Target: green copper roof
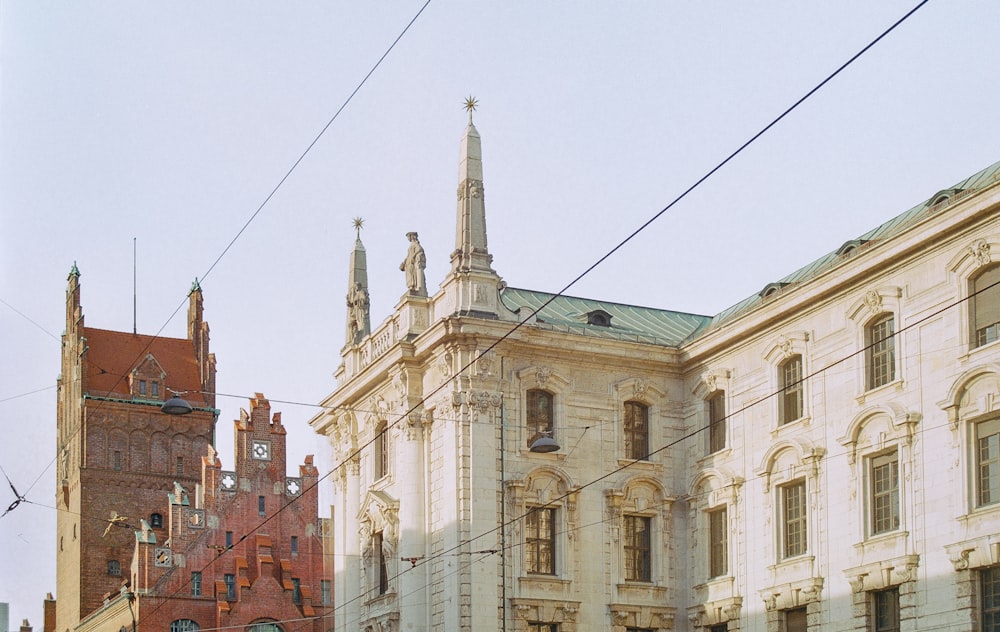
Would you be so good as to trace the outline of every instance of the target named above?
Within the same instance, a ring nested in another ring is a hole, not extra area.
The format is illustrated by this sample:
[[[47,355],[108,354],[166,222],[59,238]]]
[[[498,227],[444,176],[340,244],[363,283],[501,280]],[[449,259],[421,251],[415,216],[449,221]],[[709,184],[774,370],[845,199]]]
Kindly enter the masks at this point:
[[[835,267],[850,258],[850,254],[844,252],[848,244],[857,246],[857,252],[896,235],[953,203],[975,193],[980,189],[996,182],[1000,176],[1000,162],[997,162],[951,187],[938,192],[923,202],[807,265],[768,286],[781,286],[778,292],[787,292],[795,289],[797,285],[809,280]],[[712,320],[710,328],[717,327],[742,315],[764,302],[764,298],[758,293],[739,302],[716,315]]]
[[[537,313],[538,326],[552,330],[610,339],[632,341],[674,347],[707,325],[711,317],[658,309],[566,296],[552,298],[555,294],[508,287],[501,294],[502,301],[510,310],[519,311],[522,318],[552,299],[554,299]],[[601,311],[609,317],[609,325],[590,324],[591,315]]]
[[[501,294],[502,302],[511,310],[520,312],[522,318],[552,299],[537,315],[538,327],[609,339],[627,340],[673,347],[692,341],[708,331],[750,312],[765,301],[764,295],[768,290],[781,293],[795,290],[799,285],[828,271],[875,244],[895,236],[928,217],[1000,179],[1000,161],[950,187],[938,192],[923,202],[781,279],[762,285],[764,289],[711,317],[654,308],[634,306],[568,296],[552,298],[555,294],[507,287]],[[589,316],[599,310],[611,318],[608,326],[592,324]]]

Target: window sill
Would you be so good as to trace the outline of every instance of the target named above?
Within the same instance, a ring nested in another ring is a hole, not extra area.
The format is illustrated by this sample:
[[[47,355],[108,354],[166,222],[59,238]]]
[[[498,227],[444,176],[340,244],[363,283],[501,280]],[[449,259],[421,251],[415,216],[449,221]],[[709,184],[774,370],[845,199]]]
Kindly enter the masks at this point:
[[[554,576],[536,575],[526,575],[518,578],[519,587],[527,589],[550,590],[568,590],[571,585],[571,581]]]
[[[699,466],[703,468],[708,464],[713,463],[718,460],[724,460],[732,454],[732,447],[727,447],[722,449],[705,455],[698,459],[696,462]]]
[[[667,594],[667,588],[648,582],[628,581],[625,583],[620,583],[616,585],[618,595],[620,600],[626,601],[641,600],[656,600],[662,602],[666,600]]]
[[[976,347],[969,347],[967,351],[958,357],[958,360],[963,363],[968,361],[972,357],[979,354],[984,350],[991,350],[995,351],[1000,345],[1000,340],[996,340]]]
[[[767,568],[769,571],[796,576],[807,577],[812,576],[812,571],[815,559],[814,556],[807,554],[786,558]]]
[[[972,508],[965,514],[961,515],[956,518],[965,528],[972,526],[978,526],[981,521],[989,521],[990,525],[995,526],[997,518],[997,513],[1000,513],[1000,502],[993,504]]]
[[[889,393],[898,393],[902,391],[904,386],[904,381],[901,377],[896,379],[884,385],[872,388],[867,390],[856,398],[857,404],[864,404],[868,399]]]
[[[855,544],[854,549],[864,560],[873,555],[882,556],[886,554],[894,554],[894,551],[902,552],[901,546],[905,544],[909,535],[908,531],[901,530],[897,529],[892,531],[869,536],[863,541]]]
[[[640,471],[648,473],[661,473],[663,468],[662,464],[644,460],[639,460],[623,458],[620,457],[617,462],[620,467],[628,467],[633,471]]]
[[[811,417],[807,416],[804,416],[777,426],[771,431],[772,436],[778,436],[790,428],[799,427],[805,427],[811,425]]]

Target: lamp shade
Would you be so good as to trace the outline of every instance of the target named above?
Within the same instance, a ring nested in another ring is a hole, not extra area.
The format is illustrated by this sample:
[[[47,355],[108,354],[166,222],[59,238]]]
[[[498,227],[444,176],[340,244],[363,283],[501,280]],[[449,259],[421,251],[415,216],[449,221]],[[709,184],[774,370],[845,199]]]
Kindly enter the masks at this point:
[[[544,432],[530,446],[529,450],[534,453],[547,453],[557,451],[561,448],[551,435],[551,432]]]
[[[193,411],[193,407],[185,400],[176,395],[165,401],[161,406],[161,411],[170,415],[183,415],[191,413]]]

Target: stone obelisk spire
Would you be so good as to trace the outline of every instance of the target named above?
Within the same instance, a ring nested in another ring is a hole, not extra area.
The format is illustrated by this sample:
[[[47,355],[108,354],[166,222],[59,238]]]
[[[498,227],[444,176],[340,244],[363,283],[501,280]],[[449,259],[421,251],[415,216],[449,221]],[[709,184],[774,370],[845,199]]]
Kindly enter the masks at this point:
[[[480,136],[473,123],[472,114],[478,104],[474,98],[470,97],[464,103],[470,117],[460,148],[459,180],[455,251],[451,254],[452,272],[466,272],[475,271],[494,272],[491,267],[492,256],[488,253],[484,195],[481,141]]]
[[[370,333],[370,304],[369,300],[366,256],[366,252],[360,237],[360,231],[363,226],[364,221],[361,217],[353,219],[353,224],[356,231],[356,240],[350,256],[350,263],[347,290],[347,332],[345,345],[354,345]]]

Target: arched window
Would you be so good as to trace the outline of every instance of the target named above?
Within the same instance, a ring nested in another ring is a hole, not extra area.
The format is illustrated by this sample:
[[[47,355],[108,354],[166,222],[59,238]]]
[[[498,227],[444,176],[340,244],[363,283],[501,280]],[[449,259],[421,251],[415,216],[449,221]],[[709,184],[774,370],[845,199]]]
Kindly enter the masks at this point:
[[[157,513],[153,513],[150,515],[150,519],[149,523],[151,528],[163,528],[163,519],[161,514]]]
[[[189,619],[180,619],[172,622],[170,626],[170,632],[196,632],[201,629],[195,621]]]
[[[645,459],[649,453],[648,430],[648,407],[638,402],[630,401],[625,403],[624,408],[623,430],[624,436],[625,457],[629,459]]]
[[[975,348],[1000,340],[1000,265],[991,266],[970,281],[970,286],[971,346]]]
[[[259,622],[251,625],[247,630],[247,632],[283,632],[281,627],[277,624],[273,622]]]
[[[529,438],[527,443],[529,447],[545,433],[552,437],[553,427],[553,410],[554,398],[552,394],[543,390],[533,389],[527,391],[526,397],[527,403],[526,409],[527,433]]]

